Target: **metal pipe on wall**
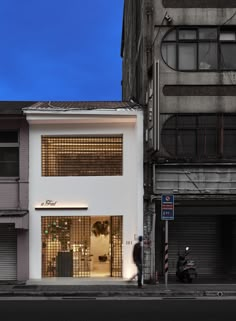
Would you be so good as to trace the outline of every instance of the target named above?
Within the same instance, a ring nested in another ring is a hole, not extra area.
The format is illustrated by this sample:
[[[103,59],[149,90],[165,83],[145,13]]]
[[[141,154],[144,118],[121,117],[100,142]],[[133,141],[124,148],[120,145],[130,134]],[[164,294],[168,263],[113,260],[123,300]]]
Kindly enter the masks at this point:
[[[160,90],[159,77],[160,71],[159,64],[159,60],[155,60],[154,65],[154,77],[153,88],[154,86],[153,95],[153,141],[154,151],[159,151],[160,145]]]

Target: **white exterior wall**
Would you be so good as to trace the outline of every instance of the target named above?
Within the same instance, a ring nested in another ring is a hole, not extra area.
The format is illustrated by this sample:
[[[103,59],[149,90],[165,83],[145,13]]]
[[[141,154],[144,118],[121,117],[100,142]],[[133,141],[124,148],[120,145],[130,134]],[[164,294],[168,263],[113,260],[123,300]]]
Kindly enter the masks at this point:
[[[100,117],[96,118],[99,112],[89,112],[93,119],[90,123],[89,116],[85,120],[80,118],[79,112],[73,116],[73,125],[67,116],[58,116],[54,113],[53,117],[49,118],[45,112],[35,115],[31,111],[27,112],[27,119],[30,124],[30,137],[29,146],[30,150],[29,167],[29,209],[30,215],[29,258],[29,279],[41,279],[41,216],[102,216],[123,215],[123,277],[128,278],[137,271],[132,261],[132,248],[136,237],[143,234],[143,117],[141,111],[121,112],[114,111],[106,112],[105,120]],[[123,176],[71,177],[41,177],[41,135],[116,135],[123,134]],[[35,210],[35,207],[48,199],[57,201],[60,205],[69,206],[88,205],[88,210]],[[118,120],[117,115],[121,116]],[[128,119],[125,118],[129,115]]]

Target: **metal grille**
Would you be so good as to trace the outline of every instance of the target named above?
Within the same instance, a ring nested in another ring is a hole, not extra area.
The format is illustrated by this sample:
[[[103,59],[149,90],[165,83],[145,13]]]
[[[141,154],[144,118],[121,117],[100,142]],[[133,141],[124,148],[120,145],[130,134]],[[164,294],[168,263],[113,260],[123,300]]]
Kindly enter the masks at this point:
[[[73,217],[71,216],[58,216],[54,217],[42,217],[42,260],[42,277],[86,277],[90,276],[91,266],[90,243],[90,238],[91,226],[90,217],[86,216]]]
[[[119,136],[107,137],[94,137],[90,136],[86,137],[76,137],[42,136],[42,176],[111,176],[122,175],[123,161],[123,137]]]
[[[111,219],[111,276],[114,277],[122,277],[122,241],[123,237],[122,233],[123,229],[122,227],[123,223],[122,220],[122,216],[112,216]]]

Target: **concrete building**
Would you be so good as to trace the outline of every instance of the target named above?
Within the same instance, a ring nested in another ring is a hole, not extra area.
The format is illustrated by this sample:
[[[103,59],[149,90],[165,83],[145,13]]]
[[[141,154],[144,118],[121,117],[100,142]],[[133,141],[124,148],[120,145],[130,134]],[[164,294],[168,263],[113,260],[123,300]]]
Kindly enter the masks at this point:
[[[145,279],[154,278],[156,271],[164,275],[164,223],[161,219],[161,195],[170,194],[175,197],[175,219],[169,223],[169,274],[174,276],[178,251],[189,245],[192,251],[191,256],[196,261],[199,277],[220,276],[235,277],[236,271],[236,133],[236,2],[231,0],[224,1],[210,0],[201,1],[195,0],[124,0],[123,28],[121,52],[123,60],[123,100],[132,99],[144,106],[145,114],[145,163],[144,184],[145,188],[144,207],[144,230],[146,239],[150,240],[145,252]]]
[[[29,214],[30,219],[29,252],[29,280],[35,280],[43,278],[64,277],[116,277],[129,278],[137,271],[132,261],[132,248],[139,234],[143,233],[143,114],[141,109],[133,104],[122,102],[40,102],[32,106],[24,109],[30,129],[29,140],[30,151],[29,164]]]
[[[28,264],[28,171],[28,124],[20,108],[28,106],[33,102],[19,102],[1,101],[0,104],[0,280],[15,281],[27,280],[29,271]]]

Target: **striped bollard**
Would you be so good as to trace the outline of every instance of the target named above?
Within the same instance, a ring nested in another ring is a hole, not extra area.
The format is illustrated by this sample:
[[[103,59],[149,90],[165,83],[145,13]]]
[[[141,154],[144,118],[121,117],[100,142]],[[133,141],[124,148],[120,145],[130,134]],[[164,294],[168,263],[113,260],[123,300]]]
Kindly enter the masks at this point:
[[[165,264],[164,262],[165,268],[165,282],[166,288],[167,290],[168,278],[168,220],[165,220]]]
[[[168,243],[165,243],[165,265],[164,263],[165,267],[165,283],[167,287],[168,272]]]

